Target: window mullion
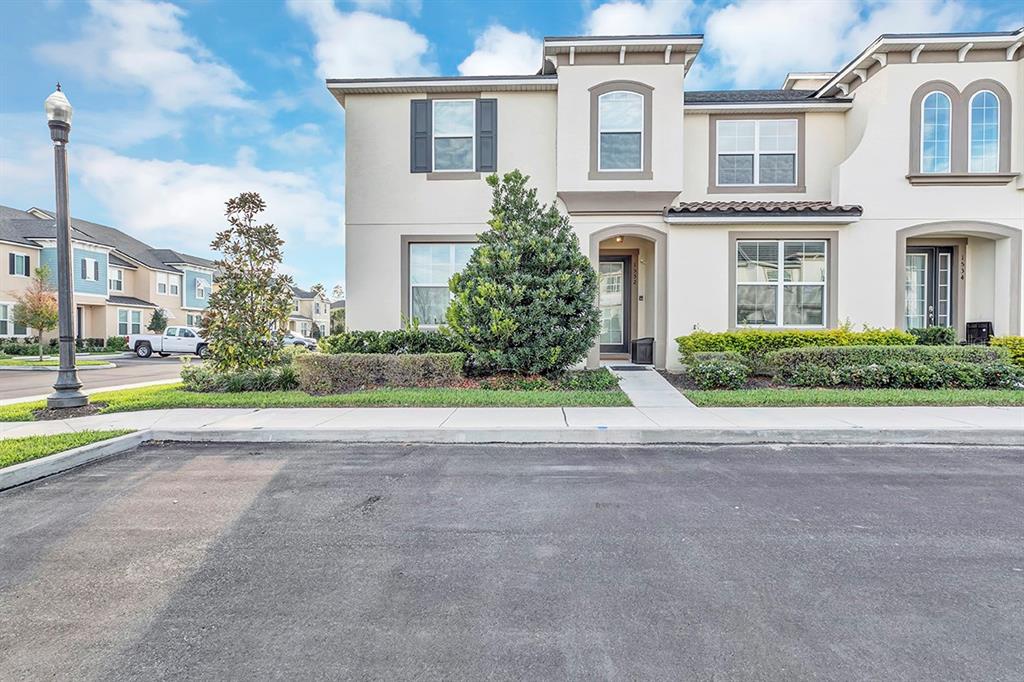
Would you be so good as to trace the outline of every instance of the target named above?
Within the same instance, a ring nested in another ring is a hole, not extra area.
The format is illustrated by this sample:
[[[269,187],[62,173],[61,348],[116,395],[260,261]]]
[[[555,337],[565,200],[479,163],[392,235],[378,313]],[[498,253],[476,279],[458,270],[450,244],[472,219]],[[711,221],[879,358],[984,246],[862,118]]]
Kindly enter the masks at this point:
[[[754,121],[754,159],[753,168],[753,184],[760,185],[759,174],[760,146],[759,144],[760,126],[760,121]]]
[[[780,327],[785,326],[784,321],[784,285],[785,287],[783,265],[784,265],[785,241],[778,241],[779,247],[777,251],[777,259],[778,259],[776,291],[777,301],[776,326]]]

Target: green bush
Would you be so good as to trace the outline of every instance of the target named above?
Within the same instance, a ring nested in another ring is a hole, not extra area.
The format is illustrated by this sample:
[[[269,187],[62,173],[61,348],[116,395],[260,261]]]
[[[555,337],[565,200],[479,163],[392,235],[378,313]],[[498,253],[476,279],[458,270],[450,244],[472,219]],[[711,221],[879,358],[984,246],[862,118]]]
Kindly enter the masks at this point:
[[[692,354],[700,352],[738,352],[751,362],[759,363],[771,352],[788,348],[845,346],[858,345],[914,345],[915,337],[901,330],[884,330],[868,329],[858,332],[846,327],[824,330],[778,330],[746,329],[728,332],[712,332],[698,331],[676,338],[682,361],[685,365]]]
[[[947,388],[977,389],[984,386],[985,378],[981,364],[957,361],[938,363],[934,366],[939,378],[940,385]]]
[[[955,329],[951,327],[935,326],[931,326],[925,328],[908,330],[914,336],[918,345],[955,345],[957,341]]]
[[[701,389],[739,389],[745,385],[749,376],[749,369],[745,364],[721,359],[712,359],[688,365],[687,376]]]
[[[981,370],[985,386],[996,388],[1017,389],[1024,389],[1024,368],[1014,364],[1013,363],[989,363],[981,365]]]
[[[39,356],[39,347],[38,343],[26,343],[9,340],[0,346],[0,352],[13,356]]]
[[[736,351],[702,351],[693,353],[687,360],[691,363],[697,362],[697,363],[715,360],[722,360],[739,363],[746,365],[750,365],[750,361],[743,354]]]
[[[197,392],[227,392],[231,393],[257,391],[281,391],[294,390],[298,385],[295,369],[289,363],[260,369],[217,371],[213,366],[185,364],[181,371],[181,377],[186,391]]]
[[[580,249],[579,241],[567,218],[554,205],[541,205],[536,198],[537,189],[527,188],[528,177],[515,170],[502,176],[492,175],[486,179],[494,191],[488,230],[478,235],[478,243],[463,271],[452,276],[449,284],[453,297],[445,318],[454,335],[466,341],[474,367],[486,372],[505,371],[528,375],[556,375],[586,356],[600,330],[599,312],[594,304],[597,297],[597,274],[588,257]]]
[[[322,338],[318,343],[318,348],[324,353],[330,354],[349,353],[380,354],[408,354],[465,352],[467,349],[464,343],[455,338],[444,329],[434,332],[422,331],[415,328],[383,331],[350,331]]]
[[[993,346],[1006,348],[1012,361],[1019,366],[1024,367],[1024,336],[1003,336],[999,337],[993,337],[989,342]]]
[[[489,376],[479,381],[479,387],[494,390],[560,390],[583,391],[600,391],[613,390],[618,387],[619,379],[610,371],[606,367],[594,370],[569,371],[557,379],[548,378],[538,375],[525,376],[511,373],[505,373]]]
[[[794,348],[776,351],[768,355],[767,363],[779,380],[789,383],[795,371],[805,365],[818,365],[832,370],[847,366],[861,366],[901,362],[932,364],[946,362],[983,363],[1007,361],[1008,354],[1006,349],[980,346],[846,346],[842,347],[816,347]]]
[[[333,354],[310,353],[295,356],[294,364],[299,386],[304,391],[315,394],[340,393],[366,387],[439,387],[455,385],[463,378],[462,369],[466,359],[464,353],[434,353],[394,355],[388,354],[344,353]]]
[[[123,336],[111,336],[106,339],[105,350],[110,351],[122,351],[127,350],[127,344]]]

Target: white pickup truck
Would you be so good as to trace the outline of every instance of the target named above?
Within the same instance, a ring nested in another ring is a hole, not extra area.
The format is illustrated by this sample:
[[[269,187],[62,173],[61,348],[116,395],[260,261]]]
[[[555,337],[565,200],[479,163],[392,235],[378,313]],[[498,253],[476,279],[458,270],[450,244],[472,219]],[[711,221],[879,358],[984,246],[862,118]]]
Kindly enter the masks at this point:
[[[131,335],[126,338],[128,349],[141,358],[149,358],[154,352],[163,357],[176,353],[185,353],[197,355],[204,359],[208,353],[208,346],[206,341],[201,337],[197,328],[182,326],[168,326],[161,335]]]

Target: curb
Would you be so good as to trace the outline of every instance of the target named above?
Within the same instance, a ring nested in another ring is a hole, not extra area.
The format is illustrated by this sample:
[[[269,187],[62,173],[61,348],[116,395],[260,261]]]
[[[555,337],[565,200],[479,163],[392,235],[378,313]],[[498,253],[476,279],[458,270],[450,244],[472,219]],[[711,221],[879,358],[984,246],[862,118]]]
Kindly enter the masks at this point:
[[[144,430],[120,436],[107,440],[90,444],[5,468],[0,470],[0,491],[15,487],[36,480],[53,475],[130,450],[150,440],[151,436],[149,431]]]
[[[37,367],[25,366],[0,366],[0,371],[44,371],[55,372],[60,370],[59,366],[41,366]],[[101,365],[76,366],[76,371],[83,371],[116,368],[117,366],[112,363],[108,363]]]

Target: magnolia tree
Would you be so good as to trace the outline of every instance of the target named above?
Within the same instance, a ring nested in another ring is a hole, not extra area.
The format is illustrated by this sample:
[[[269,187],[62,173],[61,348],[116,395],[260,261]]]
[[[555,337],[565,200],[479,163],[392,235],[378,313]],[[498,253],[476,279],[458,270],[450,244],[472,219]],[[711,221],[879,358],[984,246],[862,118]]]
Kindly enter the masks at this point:
[[[56,327],[58,320],[58,303],[56,295],[49,283],[51,274],[49,269],[46,265],[36,268],[27,289],[15,296],[15,305],[12,312],[13,324],[20,325],[36,330],[38,335],[39,357],[41,362],[43,357],[43,334]]]
[[[283,243],[274,224],[257,222],[257,216],[267,208],[259,193],[243,193],[225,203],[229,227],[217,234],[210,246],[223,255],[214,263],[218,272],[217,287],[210,295],[208,308],[202,320],[202,334],[209,344],[209,361],[217,371],[264,368],[280,361],[282,344],[293,299],[291,276],[279,274]]]
[[[469,347],[474,365],[485,371],[509,371],[524,374],[557,374],[585,357],[600,329],[599,312],[595,306],[598,277],[589,259],[581,252],[577,236],[555,206],[540,205],[534,189],[527,186],[528,177],[515,170],[500,178],[493,174],[486,179],[493,190],[490,229],[478,236],[479,242],[464,270],[450,279],[450,289],[454,296],[447,312],[447,324]]]

